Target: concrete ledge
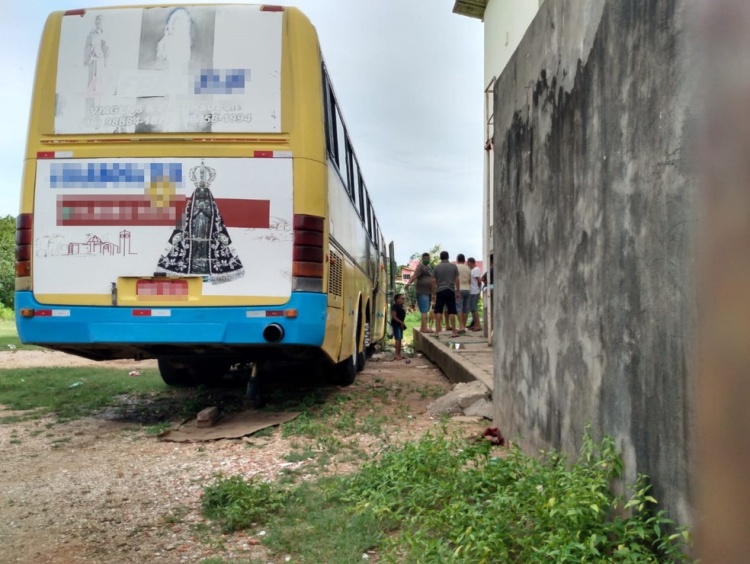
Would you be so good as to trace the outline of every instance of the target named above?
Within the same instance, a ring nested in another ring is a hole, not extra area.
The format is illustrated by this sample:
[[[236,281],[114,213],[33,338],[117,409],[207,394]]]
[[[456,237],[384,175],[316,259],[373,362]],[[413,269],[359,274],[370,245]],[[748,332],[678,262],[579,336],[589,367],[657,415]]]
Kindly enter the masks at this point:
[[[453,338],[449,336],[449,332],[442,333],[439,340],[429,334],[423,334],[417,329],[413,329],[413,340],[415,349],[421,352],[442,370],[448,379],[454,383],[478,380],[482,382],[491,390],[493,389],[492,350],[484,343],[477,346],[470,346],[457,350],[452,349],[448,347],[448,341],[461,343],[466,337]]]

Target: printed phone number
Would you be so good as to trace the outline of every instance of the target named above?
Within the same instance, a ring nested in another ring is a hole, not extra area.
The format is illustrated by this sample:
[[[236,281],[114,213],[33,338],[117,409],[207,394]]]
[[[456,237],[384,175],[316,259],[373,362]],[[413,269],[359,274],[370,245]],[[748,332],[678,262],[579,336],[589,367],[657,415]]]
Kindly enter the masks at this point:
[[[166,125],[170,120],[164,117],[149,117],[143,118],[135,116],[125,117],[114,116],[103,118],[91,118],[84,120],[84,125],[88,127],[98,128],[102,127],[123,127],[143,125]],[[201,116],[189,116],[187,120],[190,123],[248,123],[252,122],[252,114],[248,113],[230,113],[226,114],[208,114]]]

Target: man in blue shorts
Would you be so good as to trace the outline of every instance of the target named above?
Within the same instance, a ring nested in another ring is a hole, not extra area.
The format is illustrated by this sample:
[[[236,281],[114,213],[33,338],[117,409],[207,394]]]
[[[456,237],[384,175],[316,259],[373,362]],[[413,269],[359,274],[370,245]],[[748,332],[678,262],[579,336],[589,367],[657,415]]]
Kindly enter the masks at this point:
[[[395,344],[395,353],[394,360],[402,360],[401,352],[402,346],[403,332],[406,328],[405,320],[406,312],[404,305],[405,299],[403,294],[397,293],[394,297],[394,302],[391,307],[391,322]]]
[[[448,314],[448,324],[452,332],[452,337],[458,337],[455,324],[455,317],[457,313],[456,301],[460,294],[460,289],[459,272],[457,266],[449,262],[449,253],[443,250],[440,255],[441,262],[433,269],[433,285],[436,297],[434,310],[436,322],[435,333],[438,337],[441,327],[442,315],[444,308],[447,308]]]
[[[404,287],[408,290],[409,286],[416,281],[416,287],[417,303],[421,316],[420,332],[425,333],[429,333],[433,332],[428,328],[428,315],[432,299],[433,291],[433,272],[430,266],[430,254],[426,252],[422,254],[421,263],[417,265],[416,269]]]

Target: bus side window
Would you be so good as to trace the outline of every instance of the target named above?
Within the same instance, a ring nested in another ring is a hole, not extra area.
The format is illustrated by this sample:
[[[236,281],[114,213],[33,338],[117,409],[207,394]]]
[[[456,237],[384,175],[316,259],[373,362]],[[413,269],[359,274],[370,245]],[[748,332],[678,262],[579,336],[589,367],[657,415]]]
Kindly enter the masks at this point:
[[[356,156],[352,156],[352,163],[350,181],[350,188],[349,192],[352,203],[357,207],[358,194],[360,179],[359,166],[357,161]]]
[[[337,162],[340,174],[345,184],[348,184],[347,179],[346,160],[347,145],[346,134],[343,122],[339,108],[336,105],[336,128]]]
[[[347,165],[346,170],[346,177],[347,191],[350,198],[353,202],[354,197],[353,197],[355,189],[354,180],[355,177],[354,172],[354,165],[356,162],[351,145],[347,138],[346,149],[346,161]]]
[[[366,188],[364,182],[360,174],[359,191],[359,214],[363,222],[365,222],[365,199],[364,195],[366,192]]]
[[[324,103],[325,117],[326,143],[328,152],[334,162],[336,162],[337,154],[336,150],[335,127],[335,103],[328,76],[324,68]]]
[[[366,221],[367,225],[367,229],[371,240],[372,238],[372,209],[370,200],[368,195],[367,202]]]

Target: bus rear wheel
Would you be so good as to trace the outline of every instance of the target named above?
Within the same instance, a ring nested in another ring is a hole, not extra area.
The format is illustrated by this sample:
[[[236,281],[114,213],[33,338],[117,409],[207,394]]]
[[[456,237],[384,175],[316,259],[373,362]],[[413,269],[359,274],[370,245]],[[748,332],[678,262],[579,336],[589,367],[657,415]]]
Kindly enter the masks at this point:
[[[369,322],[366,322],[364,329],[364,340],[363,347],[361,351],[357,351],[356,356],[356,368],[358,372],[363,371],[365,366],[366,360],[366,351],[369,346],[370,340],[369,334],[370,330]]]
[[[226,360],[212,359],[191,359],[187,361],[167,359],[158,359],[158,367],[163,381],[169,386],[184,387],[196,387],[200,386],[211,387],[220,387],[226,385],[225,376],[230,367],[230,363]]]
[[[357,373],[357,359],[358,355],[355,354],[334,365],[333,375],[331,379],[333,384],[341,386],[349,386],[355,381]]]
[[[195,387],[197,384],[189,366],[184,363],[160,358],[158,361],[158,368],[163,381],[169,386],[186,387]]]

